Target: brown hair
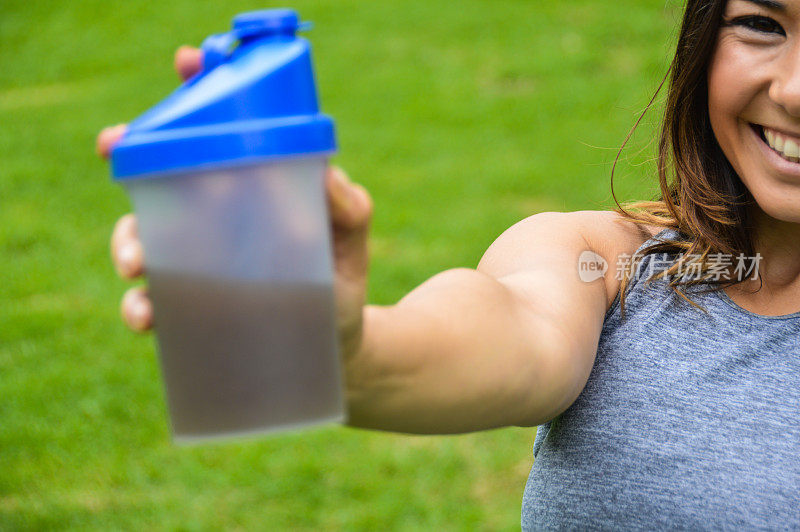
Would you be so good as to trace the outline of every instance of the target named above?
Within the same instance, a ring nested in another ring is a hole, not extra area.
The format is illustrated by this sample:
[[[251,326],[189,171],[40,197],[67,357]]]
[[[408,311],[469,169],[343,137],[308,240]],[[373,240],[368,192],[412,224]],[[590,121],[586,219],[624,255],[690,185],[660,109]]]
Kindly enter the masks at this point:
[[[651,253],[675,254],[676,258],[669,268],[652,276],[648,281],[660,277],[668,278],[670,287],[693,305],[697,306],[686,294],[686,287],[707,283],[712,291],[741,282],[732,278],[722,279],[710,273],[709,255],[719,253],[747,259],[753,255],[753,222],[750,208],[754,200],[724,155],[712,130],[708,109],[707,71],[716,47],[717,35],[722,24],[726,0],[688,0],[681,25],[676,52],[665,77],[618,152],[611,172],[611,189],[619,214],[639,225],[653,225],[677,230],[678,237],[650,245],[637,254],[623,278],[621,288],[622,311],[624,312],[625,289],[631,272],[640,258]],[[660,186],[660,197],[654,201],[640,201],[621,205],[613,191],[613,175],[622,150],[669,77],[669,82],[658,147],[657,170]],[[679,275],[692,262],[697,274],[689,278]]]

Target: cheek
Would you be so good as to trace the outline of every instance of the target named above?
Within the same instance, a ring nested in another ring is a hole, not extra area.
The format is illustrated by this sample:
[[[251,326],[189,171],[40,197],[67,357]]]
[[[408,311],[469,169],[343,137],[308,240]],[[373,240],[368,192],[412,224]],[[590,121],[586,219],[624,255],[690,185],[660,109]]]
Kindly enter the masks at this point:
[[[737,120],[738,116],[744,109],[748,100],[746,84],[742,83],[742,67],[736,55],[732,50],[721,43],[718,47],[709,67],[708,80],[708,97],[709,113],[712,125],[718,137],[724,131],[717,131],[728,127]]]
[[[711,126],[717,141],[731,164],[736,168],[737,172],[741,172],[740,159],[747,156],[742,152],[742,122],[755,121],[755,117],[749,116],[753,111],[752,107],[754,99],[758,93],[758,85],[756,72],[758,66],[752,64],[752,54],[743,53],[735,40],[723,37],[719,40],[708,70],[707,78],[708,88],[708,109]]]

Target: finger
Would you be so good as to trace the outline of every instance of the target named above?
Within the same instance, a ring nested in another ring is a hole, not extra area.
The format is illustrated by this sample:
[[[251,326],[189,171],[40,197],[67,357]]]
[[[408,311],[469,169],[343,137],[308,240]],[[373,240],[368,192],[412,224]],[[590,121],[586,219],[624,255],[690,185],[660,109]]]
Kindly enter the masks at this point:
[[[142,246],[138,236],[137,221],[133,214],[127,214],[120,218],[117,222],[113,231],[111,239],[111,246],[112,260],[118,273],[122,278],[131,279],[139,276],[144,273],[144,256]]]
[[[122,318],[126,325],[132,330],[138,332],[144,332],[150,330],[153,326],[153,315],[152,304],[149,298],[146,287],[135,287],[130,289],[124,294],[121,305],[121,312]]]
[[[369,230],[369,224],[373,210],[372,198],[363,186],[351,182],[340,168],[329,168],[326,178],[328,193],[328,203],[331,214],[331,220],[333,231],[333,249],[337,272],[353,280],[363,280],[367,272],[369,260],[367,242]]]
[[[96,151],[98,155],[104,158],[108,158],[113,146],[124,134],[127,129],[127,124],[119,124],[117,125],[104,128],[98,135],[96,141]]]
[[[366,228],[371,217],[373,208],[371,197],[363,186],[351,182],[343,170],[333,166],[328,168],[326,175],[327,198],[334,229],[352,231]]]
[[[174,61],[175,69],[183,80],[190,78],[202,69],[202,50],[187,45],[183,45],[176,50]]]

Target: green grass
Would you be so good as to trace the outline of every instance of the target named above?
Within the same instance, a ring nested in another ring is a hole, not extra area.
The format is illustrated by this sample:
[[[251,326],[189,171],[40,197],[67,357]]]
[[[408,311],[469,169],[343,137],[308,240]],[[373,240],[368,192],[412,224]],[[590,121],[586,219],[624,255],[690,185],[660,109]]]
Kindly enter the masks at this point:
[[[3,0],[0,4],[0,470],[0,529],[355,529],[518,529],[521,495],[532,459],[533,429],[511,428],[461,436],[417,437],[334,427],[251,441],[180,449],[170,445],[153,338],[129,334],[118,319],[118,301],[127,284],[115,278],[108,257],[108,238],[115,219],[130,208],[123,190],[109,180],[107,166],[92,153],[95,134],[104,125],[130,120],[177,86],[171,65],[173,49],[225,29],[232,14],[265,5],[242,0],[192,2]],[[675,3],[651,0],[536,2],[528,0],[397,1],[303,0],[292,5],[316,25],[311,33],[323,109],[336,119],[341,150],[335,161],[372,192],[375,204],[369,301],[388,305],[439,270],[460,266],[474,267],[489,244],[511,224],[538,211],[610,208],[609,172],[615,151],[665,71],[680,9]],[[650,160],[656,112],[640,128],[617,176],[618,196],[628,199],[651,197],[655,190]]]

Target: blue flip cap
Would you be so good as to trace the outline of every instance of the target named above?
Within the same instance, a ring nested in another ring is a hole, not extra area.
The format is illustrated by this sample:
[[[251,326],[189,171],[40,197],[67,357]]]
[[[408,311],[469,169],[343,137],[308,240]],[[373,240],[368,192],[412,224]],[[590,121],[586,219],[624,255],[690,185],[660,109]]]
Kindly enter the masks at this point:
[[[117,180],[192,170],[253,163],[263,160],[334,152],[336,148],[334,125],[331,118],[319,112],[309,42],[295,35],[298,30],[306,29],[306,22],[301,24],[295,11],[288,9],[271,9],[240,14],[234,18],[231,32],[209,36],[202,45],[203,66],[201,71],[182,85],[164,100],[132,122],[126,133],[111,151],[112,176]]]

